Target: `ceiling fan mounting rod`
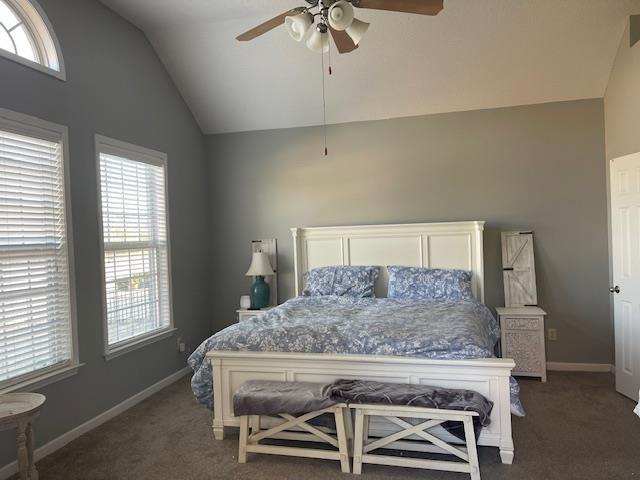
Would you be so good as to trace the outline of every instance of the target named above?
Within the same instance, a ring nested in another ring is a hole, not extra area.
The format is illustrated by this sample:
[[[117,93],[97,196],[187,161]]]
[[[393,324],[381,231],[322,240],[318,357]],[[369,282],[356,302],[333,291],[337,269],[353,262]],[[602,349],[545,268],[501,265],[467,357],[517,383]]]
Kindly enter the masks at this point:
[[[328,21],[328,15],[329,9],[334,2],[334,0],[318,0],[319,13],[321,14],[324,22],[327,23]]]
[[[324,7],[328,9],[336,0],[306,0],[306,2],[311,6],[308,8],[313,8],[317,6],[321,6],[324,5]],[[348,0],[346,1],[350,1],[352,0]]]

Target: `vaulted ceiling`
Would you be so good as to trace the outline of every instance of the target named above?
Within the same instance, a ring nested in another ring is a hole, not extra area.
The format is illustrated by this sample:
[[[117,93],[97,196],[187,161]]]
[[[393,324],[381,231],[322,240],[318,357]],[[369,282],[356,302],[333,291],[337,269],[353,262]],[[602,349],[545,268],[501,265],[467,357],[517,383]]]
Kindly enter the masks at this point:
[[[639,0],[445,0],[445,9],[436,17],[358,10],[356,16],[372,24],[358,50],[342,56],[332,50],[333,75],[327,78],[327,122],[336,123],[568,100],[603,96],[627,16],[638,12]],[[314,125],[322,123],[321,57],[290,39],[281,27],[251,42],[241,43],[234,39],[241,32],[292,7],[306,4],[301,0],[101,0],[143,30],[167,67],[205,134]]]

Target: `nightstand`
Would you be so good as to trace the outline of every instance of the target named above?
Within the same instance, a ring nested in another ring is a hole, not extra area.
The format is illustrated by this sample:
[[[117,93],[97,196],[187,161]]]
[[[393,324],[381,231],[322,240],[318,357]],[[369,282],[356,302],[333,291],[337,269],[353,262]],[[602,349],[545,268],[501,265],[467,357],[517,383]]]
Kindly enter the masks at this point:
[[[240,322],[251,319],[260,314],[275,307],[270,306],[260,310],[242,309],[236,310],[238,318],[239,323]]]
[[[547,312],[537,307],[500,307],[496,309],[499,317],[501,332],[501,349],[503,358],[512,358],[516,365],[512,372],[513,376],[523,376],[540,377],[543,383],[547,381],[546,368],[545,337],[544,319]]]

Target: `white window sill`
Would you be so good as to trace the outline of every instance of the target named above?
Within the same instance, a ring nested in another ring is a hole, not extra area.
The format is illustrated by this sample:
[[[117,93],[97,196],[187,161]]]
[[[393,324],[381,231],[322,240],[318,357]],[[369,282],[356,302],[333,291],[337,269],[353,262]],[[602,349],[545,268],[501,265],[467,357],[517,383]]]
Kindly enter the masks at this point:
[[[9,386],[0,390],[0,395],[12,392],[27,390],[36,390],[50,384],[72,376],[76,374],[83,363],[79,363],[74,365],[68,365],[22,381],[18,383]]]
[[[130,352],[172,336],[178,329],[172,327],[167,329],[138,338],[121,345],[117,345],[108,349],[103,356],[107,361]]]

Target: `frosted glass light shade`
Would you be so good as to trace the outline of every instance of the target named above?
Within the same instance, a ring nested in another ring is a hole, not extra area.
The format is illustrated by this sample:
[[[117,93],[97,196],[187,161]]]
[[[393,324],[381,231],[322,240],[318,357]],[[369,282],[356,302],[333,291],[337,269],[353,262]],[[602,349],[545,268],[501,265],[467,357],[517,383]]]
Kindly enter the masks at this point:
[[[355,18],[352,23],[346,30],[346,32],[351,38],[356,45],[358,45],[371,24],[361,21]]]
[[[352,5],[344,0],[340,0],[331,6],[328,13],[328,18],[330,26],[335,30],[342,31],[350,27],[354,20],[354,9]]]
[[[262,276],[273,275],[274,273],[273,269],[270,263],[268,254],[263,252],[254,252],[252,257],[252,261],[248,271],[247,270],[246,276]]]
[[[291,38],[298,42],[302,41],[304,37],[313,23],[313,19],[312,15],[306,12],[304,12],[297,15],[285,17],[285,27]]]
[[[309,37],[306,44],[309,49],[315,52],[320,53],[326,53],[329,49],[329,42],[328,33],[322,33],[317,30],[315,30]]]

